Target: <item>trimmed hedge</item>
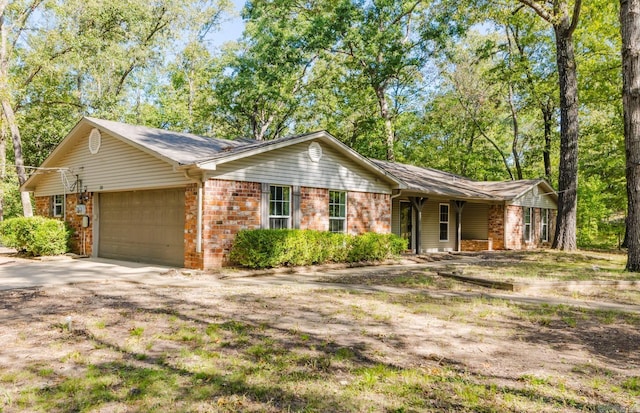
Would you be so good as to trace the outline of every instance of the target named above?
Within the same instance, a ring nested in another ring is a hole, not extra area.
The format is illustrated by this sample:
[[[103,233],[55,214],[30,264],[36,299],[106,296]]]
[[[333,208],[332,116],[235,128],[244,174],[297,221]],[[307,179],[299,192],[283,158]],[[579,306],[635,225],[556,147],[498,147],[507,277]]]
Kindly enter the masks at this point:
[[[407,248],[407,241],[393,234],[366,233],[358,236],[336,233],[308,230],[282,229],[276,230],[260,229],[258,230],[242,230],[237,235],[230,253],[230,262],[251,268],[269,268],[281,266],[298,266],[337,262],[381,261],[398,255]]]
[[[70,233],[65,223],[61,221],[40,216],[33,217],[20,217],[8,219],[0,223],[0,239],[5,246],[17,249],[20,252],[35,256],[61,255],[67,252]]]

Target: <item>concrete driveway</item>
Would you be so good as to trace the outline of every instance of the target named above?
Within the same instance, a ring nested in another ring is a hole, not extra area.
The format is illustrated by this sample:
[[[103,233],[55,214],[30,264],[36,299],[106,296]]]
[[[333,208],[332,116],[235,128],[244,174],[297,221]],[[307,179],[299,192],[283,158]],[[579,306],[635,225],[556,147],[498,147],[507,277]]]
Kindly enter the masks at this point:
[[[0,290],[46,286],[119,279],[130,281],[149,282],[157,281],[163,273],[167,273],[171,269],[166,267],[112,260],[94,258],[73,259],[66,257],[43,261],[27,260],[10,256],[0,250]]]

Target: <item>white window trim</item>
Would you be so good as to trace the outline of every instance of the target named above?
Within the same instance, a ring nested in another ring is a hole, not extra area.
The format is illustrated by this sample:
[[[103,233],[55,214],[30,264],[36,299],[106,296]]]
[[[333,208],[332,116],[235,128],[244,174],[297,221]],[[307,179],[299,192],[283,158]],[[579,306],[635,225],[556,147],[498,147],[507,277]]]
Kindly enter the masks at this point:
[[[546,209],[546,208],[541,210],[541,225],[540,229],[541,233],[541,238],[542,242],[548,242],[549,240],[549,209]],[[543,231],[543,228],[547,229],[545,230],[547,231]]]
[[[55,217],[63,217],[65,209],[65,199],[64,195],[60,194],[56,195],[53,195],[52,206],[52,216]],[[60,213],[56,212],[57,208],[55,207],[59,206],[60,208]],[[60,197],[60,202],[58,202],[58,197]]]
[[[268,208],[269,216],[268,214],[269,223],[268,228],[272,229],[271,228],[271,218],[279,219],[286,218],[288,219],[286,228],[292,228],[292,187],[285,185],[269,185],[269,189]],[[270,194],[271,196],[271,189],[272,187],[288,188],[289,190],[288,205],[289,203],[289,215],[271,215],[271,204],[272,200]]]
[[[524,207],[523,214],[523,238],[525,242],[530,243],[532,242],[533,234],[533,208],[531,207]],[[527,225],[529,228],[528,237],[526,237],[527,230],[526,232]],[[529,221],[527,224],[527,210],[529,213]]]
[[[441,242],[449,242],[450,228],[450,205],[447,203],[440,203],[439,205],[438,212],[439,228],[438,226],[439,240]],[[440,225],[442,224],[446,224],[447,226],[447,238],[445,239],[441,239],[440,236]],[[446,206],[447,208],[447,221],[442,221],[441,218],[441,210],[442,206]]]
[[[348,192],[343,190],[329,190],[329,231],[331,231],[331,226],[330,224],[331,220],[343,220],[343,231],[340,233],[348,233],[347,228],[348,206]],[[331,203],[331,192],[335,192],[344,193],[345,197],[344,208],[345,206],[345,217],[333,217],[330,215],[331,207],[330,209]]]

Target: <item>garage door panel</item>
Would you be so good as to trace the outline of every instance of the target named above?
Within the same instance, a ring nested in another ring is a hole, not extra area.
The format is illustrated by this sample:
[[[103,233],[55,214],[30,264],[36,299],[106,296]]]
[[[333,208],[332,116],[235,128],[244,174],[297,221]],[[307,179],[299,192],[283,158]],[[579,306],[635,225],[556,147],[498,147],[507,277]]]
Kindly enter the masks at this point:
[[[184,189],[139,191],[100,194],[99,256],[107,258],[152,263],[175,266],[184,266]]]

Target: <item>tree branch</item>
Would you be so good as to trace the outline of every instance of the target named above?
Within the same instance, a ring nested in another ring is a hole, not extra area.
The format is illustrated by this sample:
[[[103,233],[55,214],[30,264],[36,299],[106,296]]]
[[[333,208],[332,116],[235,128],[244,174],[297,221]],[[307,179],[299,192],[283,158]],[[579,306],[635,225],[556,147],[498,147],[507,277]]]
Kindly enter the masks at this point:
[[[570,35],[572,35],[576,28],[578,23],[580,14],[581,6],[581,0],[575,0],[574,7],[571,24],[569,28],[568,33]]]
[[[546,21],[553,24],[554,15],[551,13],[544,7],[540,4],[534,0],[517,0],[520,2],[528,6],[532,9],[542,18]]]

